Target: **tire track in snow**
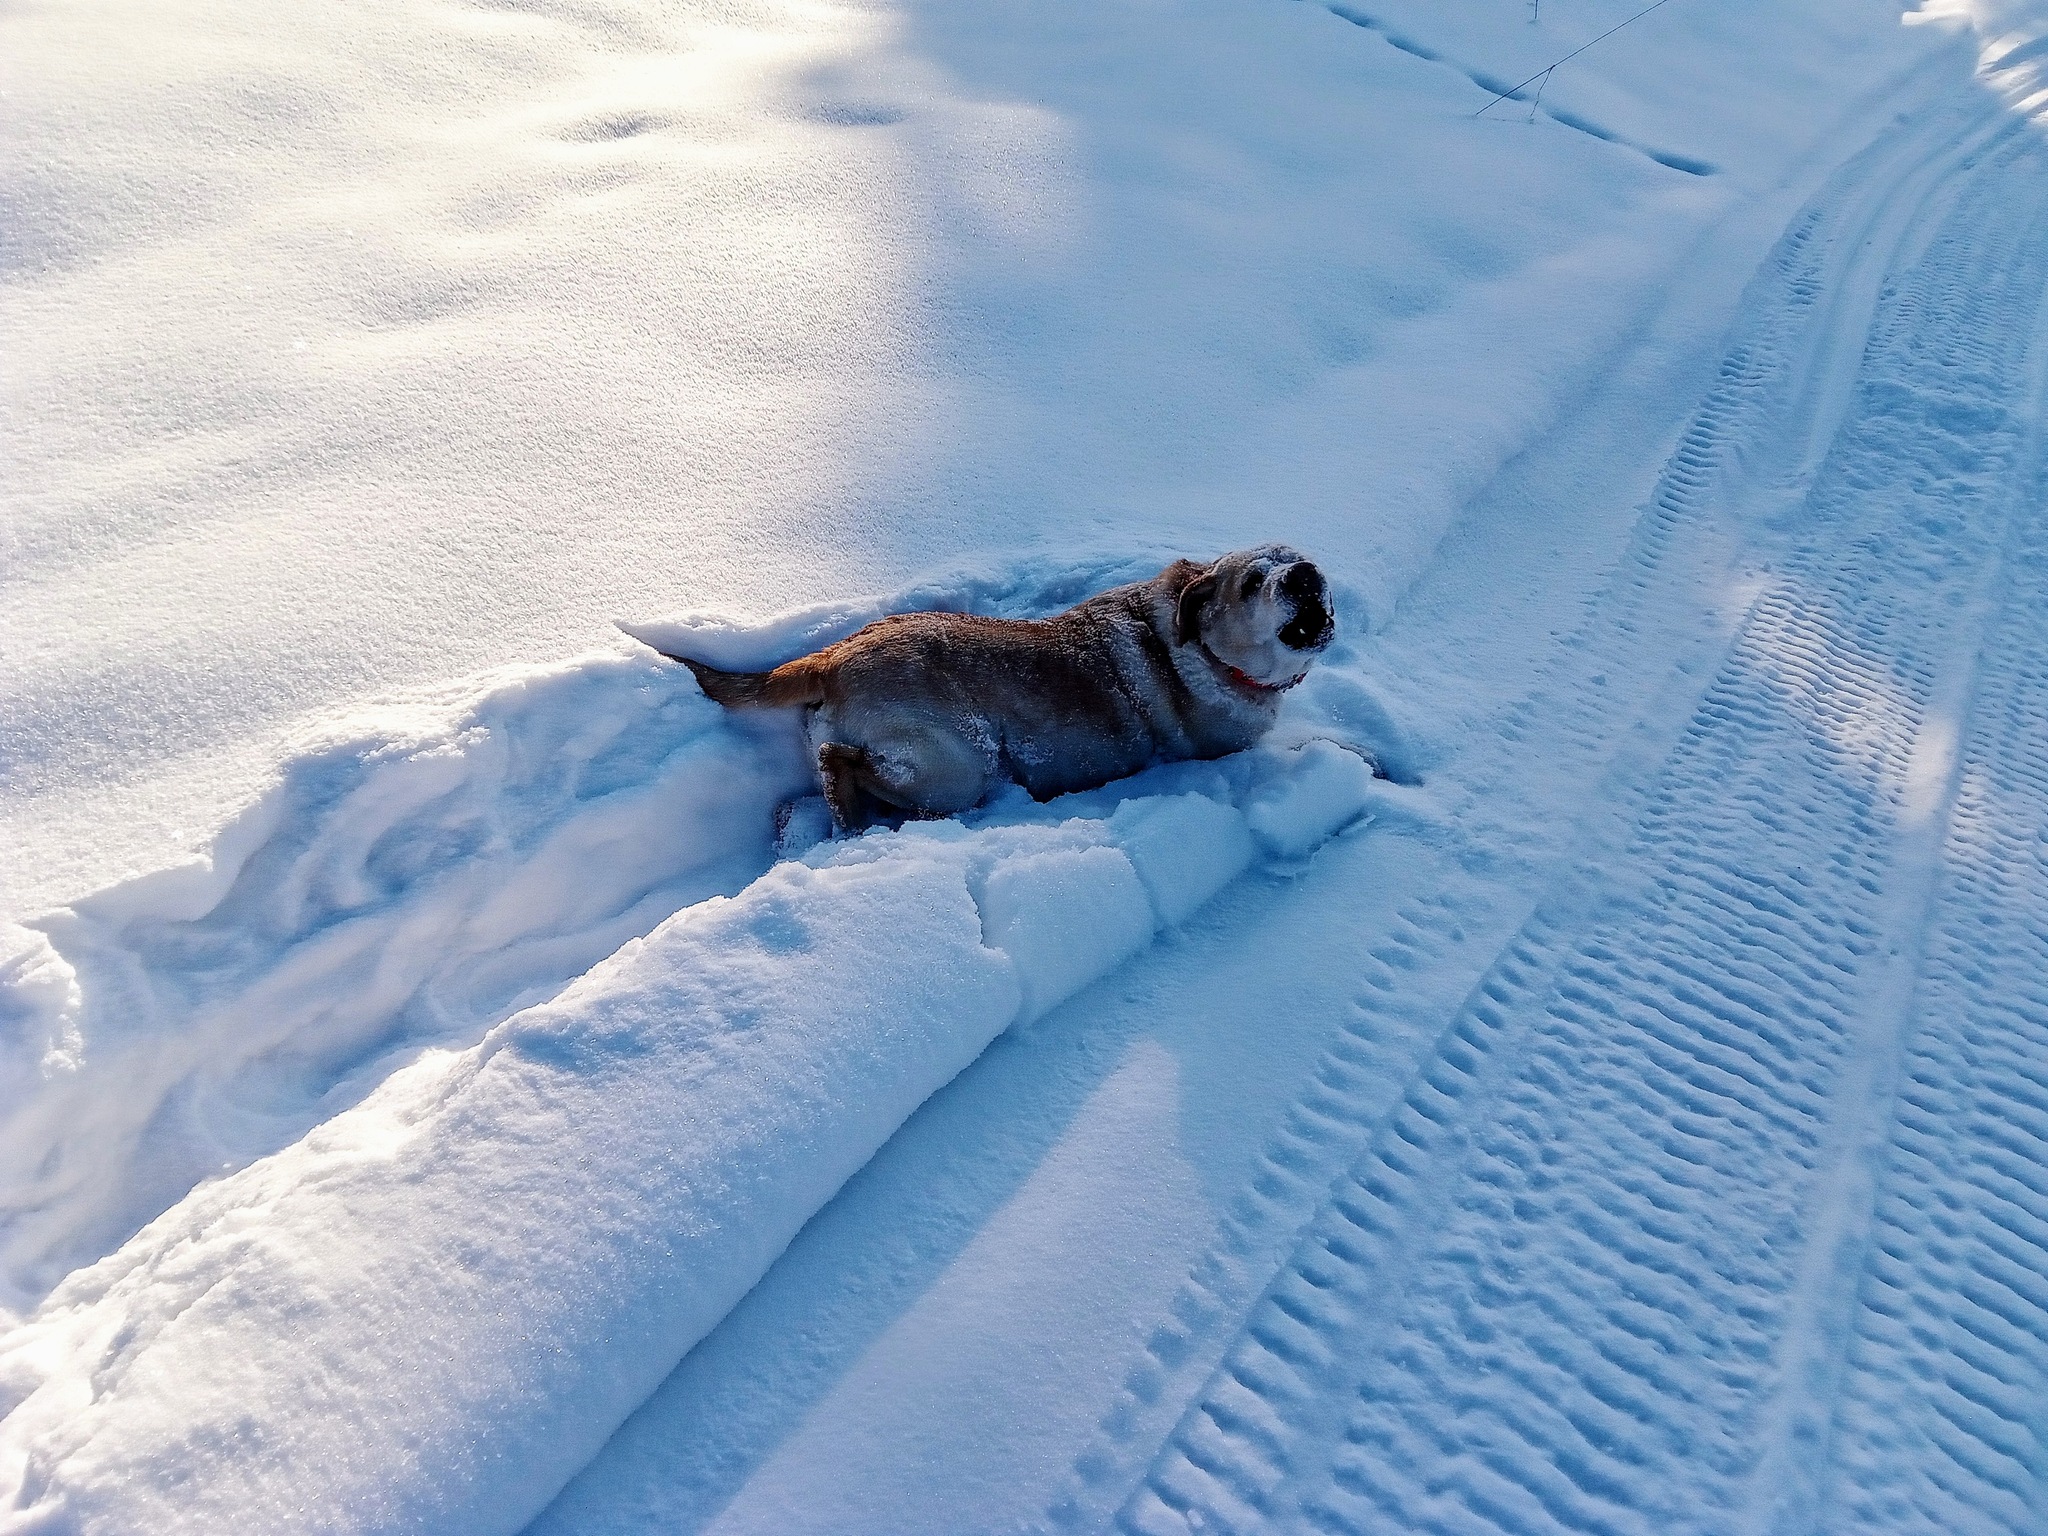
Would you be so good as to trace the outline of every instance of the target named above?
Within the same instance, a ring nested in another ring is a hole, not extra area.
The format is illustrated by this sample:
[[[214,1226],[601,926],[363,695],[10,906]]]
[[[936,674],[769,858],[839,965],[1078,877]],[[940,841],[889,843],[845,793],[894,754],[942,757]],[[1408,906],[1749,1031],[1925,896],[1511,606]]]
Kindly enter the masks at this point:
[[[1046,1516],[1054,1529],[1096,1529],[1137,1481],[1149,1456],[1218,1363],[1229,1334],[1281,1263],[1284,1248],[1349,1159],[1386,1141],[1413,1098],[1432,1105],[1477,1064],[1477,1052],[1496,1043],[1506,1001],[1535,986],[1554,922],[1566,921],[1583,894],[1554,899],[1508,942],[1461,1012],[1437,997],[1417,998],[1418,986],[1467,928],[1484,925],[1489,914],[1468,895],[1439,890],[1405,901],[1364,964],[1365,985],[1300,1103],[1285,1117],[1238,1201],[1224,1215],[1219,1240],[1193,1270]],[[1475,776],[1506,784],[1540,730],[1562,776],[1597,782],[1633,699],[1605,682],[1639,669],[1644,618],[1693,576],[1694,563],[1669,558],[1681,534],[1693,534],[1732,475],[1768,473],[1774,459],[1757,444],[1799,435],[1805,424],[1793,406],[1816,369],[1815,310],[1832,319],[1843,306],[1841,268],[1884,259],[1939,197],[1944,177],[2012,133],[1996,115],[1973,103],[1958,110],[1938,105],[1921,119],[1892,129],[1843,167],[1780,240],[1744,297],[1743,316],[1713,386],[1683,434],[1640,517],[1610,584],[1563,643],[1539,685],[1500,721],[1498,759]],[[1795,460],[1807,452],[1801,438],[1774,450]],[[1703,685],[1684,677],[1677,683],[1690,699]],[[1874,280],[1860,297],[1876,301]]]
[[[1941,198],[1944,178],[2011,133],[2011,125],[1974,103],[1954,109],[1938,102],[1921,118],[1894,126],[1843,166],[1782,237],[1753,280],[1714,384],[1677,444],[1604,593],[1590,603],[1582,626],[1560,644],[1536,688],[1500,720],[1498,759],[1475,774],[1483,782],[1510,783],[1542,722],[1560,775],[1596,783],[1637,700],[1605,684],[1636,670],[1644,615],[1692,577],[1694,562],[1670,559],[1678,535],[1693,535],[1734,478],[1768,476],[1778,460],[1804,457],[1805,414],[1796,408],[1825,364],[1830,327],[1854,301],[1876,304],[1876,281],[1852,283],[1858,268],[1898,246]],[[1468,1061],[1476,1043],[1460,1034],[1465,1018],[1438,997],[1417,998],[1417,984],[1447,952],[1441,937],[1488,921],[1472,900],[1436,893],[1400,904],[1388,939],[1375,949],[1365,986],[1296,1110],[1286,1116],[1212,1248],[1197,1264],[1048,1512],[1052,1528],[1087,1530],[1103,1525],[1219,1360],[1232,1330],[1279,1267],[1288,1235],[1304,1226],[1329,1183],[1402,1109],[1409,1084],[1431,1096],[1430,1074],[1442,1059]],[[1509,990],[1527,986],[1553,919],[1535,912],[1521,936],[1508,932],[1491,977],[1479,978],[1467,1006],[1497,1015]],[[1571,898],[1552,899],[1545,911],[1569,914]],[[1641,799],[1636,787],[1621,784],[1624,806]],[[1702,685],[1687,678],[1678,685],[1692,699]],[[1868,325],[1868,308],[1850,322]]]
[[[2041,1452],[2043,1404],[2048,1397],[2048,1134],[2048,989],[2041,978],[2048,896],[2041,828],[2048,825],[2048,776],[2042,773],[2039,744],[2048,730],[2048,681],[2037,622],[2012,623],[2028,656],[2000,656],[1990,677],[1984,730],[1973,736],[1948,848],[1948,870],[1898,1101],[1885,1183],[1850,1349],[1849,1380],[1833,1435],[1830,1493],[1817,1529],[1847,1532],[2028,1532],[2048,1521]],[[2036,531],[2017,603],[2048,603],[2047,543]]]
[[[1063,1528],[1086,1525],[1107,1491],[1136,1475],[1129,1458],[1156,1443],[1162,1425],[1147,1438],[1146,1429],[1161,1408],[1183,1402],[1213,1365],[1217,1348],[1202,1346],[1234,1325],[1268,1278],[1274,1234],[1308,1219],[1325,1189],[1331,1164],[1340,1165],[1404,1077],[1403,1049],[1425,1025],[1403,1001],[1412,977],[1442,962],[1462,920],[1477,917],[1448,897],[1430,894],[1397,906],[1387,937],[1369,954],[1363,968],[1364,990],[1313,1074],[1309,1090],[1281,1119],[1240,1196],[1224,1214],[1218,1241],[1185,1279],[1093,1442],[1077,1459],[1074,1475],[1048,1515]]]
[[[1891,995],[1872,1011],[1845,1084],[1828,1197],[1818,1212],[1783,1360],[1782,1404],[1771,1432],[1774,1444],[1751,1479],[1753,1492],[1742,1526],[1755,1531],[1807,1531],[1839,1502],[1827,1456],[1872,1256],[1874,1187],[1885,1158],[1886,1132],[1897,1135],[1900,1069],[1927,1009],[1933,1027],[1961,1009],[1950,994],[1956,968],[1950,940],[2005,920],[1954,887],[1974,883],[1948,869],[1973,863],[1975,842],[1957,816],[1976,817],[1963,792],[1990,765],[2028,773],[1994,723],[2039,725],[2039,715],[2011,697],[2012,646],[2039,648],[2038,596],[2019,585],[2040,563],[2025,541],[2038,535],[2044,496],[2044,405],[2048,405],[2048,304],[2037,308],[2025,371],[2031,388],[2012,408],[2016,439],[2002,519],[2006,543],[1978,571],[1974,590],[1956,591],[1955,663],[1936,687],[1909,775],[1909,815],[1893,897],[1897,913],[1890,927],[1908,936],[1891,962]],[[1928,1530],[1976,1529],[1983,1499],[1968,1508],[1951,1504]],[[1866,1502],[1857,1530],[1895,1529]],[[1939,1076],[1924,1062],[1912,1073],[1913,1090],[1933,1088]],[[1990,349],[1961,338],[1967,364],[1982,365]],[[1854,1476],[1859,1480],[1882,1463],[1872,1460]]]
[[[1724,1529],[1754,1466],[1817,1172],[1825,1166],[1836,1082],[1863,1009],[1919,727],[1950,643],[1949,592],[1988,556],[1985,518],[1950,520],[1958,499],[1996,500],[2013,455],[2008,400],[2042,275],[2026,234],[2040,212],[2039,149],[2015,138],[1992,150],[1932,253],[1887,300],[1853,416],[1808,503],[1816,531],[1787,564],[1791,580],[1760,598],[1660,778],[1603,910],[1572,922],[1539,916],[1464,1010],[1443,1050],[1340,1185],[1121,1518],[1125,1529]],[[1683,444],[1656,504],[1684,496],[1706,462]],[[1639,539],[1655,550],[1661,516],[1654,508]]]
[[[2037,439],[1974,704],[1965,718],[1937,882],[1873,1224],[1836,1373],[1845,1383],[1826,1436],[1815,1435],[1815,1492],[1781,1522],[1781,1528],[1851,1532],[2026,1532],[2048,1523],[2048,1471],[2041,1454],[2048,1389],[2048,1094],[2048,994],[2041,963],[2048,942],[2048,767],[2041,752],[2048,730],[2048,484],[2040,453],[2039,381],[2026,413]]]

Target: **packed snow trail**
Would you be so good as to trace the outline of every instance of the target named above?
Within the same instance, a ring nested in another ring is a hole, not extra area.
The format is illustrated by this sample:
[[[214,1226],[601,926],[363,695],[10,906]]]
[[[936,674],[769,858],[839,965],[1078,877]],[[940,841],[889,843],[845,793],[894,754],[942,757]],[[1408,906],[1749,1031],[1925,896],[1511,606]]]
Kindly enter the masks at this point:
[[[2048,145],[2011,123],[1971,149],[1930,217],[1898,247],[1845,417],[1723,657],[1663,764],[1625,784],[1630,830],[1613,850],[1592,849],[1503,951],[1327,1200],[1116,1518],[1120,1530],[1535,1531],[2026,1531],[2048,1518],[2037,1421],[2048,1392],[2048,1220],[2040,972],[2044,501],[2039,461]],[[1714,459],[1681,445],[1668,484],[1710,486]]]
[[[2048,784],[2048,485],[2041,454],[2043,400],[2038,386],[2031,397],[2006,402],[2016,415],[2002,435],[2031,434],[1975,677],[1966,707],[1948,720],[1949,785],[1940,867],[1926,922],[1888,1144],[1881,1163],[1875,1224],[1864,1244],[1851,1333],[1831,1381],[1842,1401],[1818,1436],[1809,1516],[1816,1530],[1930,1532],[2037,1528],[2048,1515],[2041,1450],[2048,1383],[2048,1098],[2042,1063],[2048,1059]],[[2038,367],[2044,340],[2038,323],[2033,339]]]

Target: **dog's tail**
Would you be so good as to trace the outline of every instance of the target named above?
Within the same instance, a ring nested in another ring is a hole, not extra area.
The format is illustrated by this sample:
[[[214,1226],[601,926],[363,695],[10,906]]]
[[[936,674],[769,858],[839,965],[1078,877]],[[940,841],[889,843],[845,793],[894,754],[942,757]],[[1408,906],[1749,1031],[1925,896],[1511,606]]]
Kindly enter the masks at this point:
[[[725,707],[782,707],[820,704],[824,700],[823,674],[815,656],[799,658],[767,672],[742,672],[724,671],[688,657],[661,650],[660,654],[689,668],[705,695]]]

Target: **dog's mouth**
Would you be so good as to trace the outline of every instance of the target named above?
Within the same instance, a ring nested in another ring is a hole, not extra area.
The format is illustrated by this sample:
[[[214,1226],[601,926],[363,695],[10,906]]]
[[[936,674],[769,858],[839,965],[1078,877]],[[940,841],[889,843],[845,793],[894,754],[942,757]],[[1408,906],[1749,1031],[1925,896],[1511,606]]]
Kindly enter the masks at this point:
[[[1311,562],[1301,561],[1288,569],[1281,578],[1279,591],[1293,602],[1293,617],[1278,630],[1278,638],[1290,648],[1299,651],[1318,650],[1328,645],[1334,634],[1334,621],[1328,603],[1327,582]]]

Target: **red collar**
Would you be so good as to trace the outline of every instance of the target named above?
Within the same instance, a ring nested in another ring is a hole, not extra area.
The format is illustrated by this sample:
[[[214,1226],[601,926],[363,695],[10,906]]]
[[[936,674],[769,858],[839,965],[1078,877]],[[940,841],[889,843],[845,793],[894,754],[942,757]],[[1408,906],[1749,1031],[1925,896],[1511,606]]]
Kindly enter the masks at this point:
[[[1217,657],[1206,645],[1202,643],[1201,648],[1206,657],[1232,680],[1255,693],[1279,693],[1284,692],[1303,681],[1306,675],[1305,671],[1283,683],[1273,684],[1262,682]]]

